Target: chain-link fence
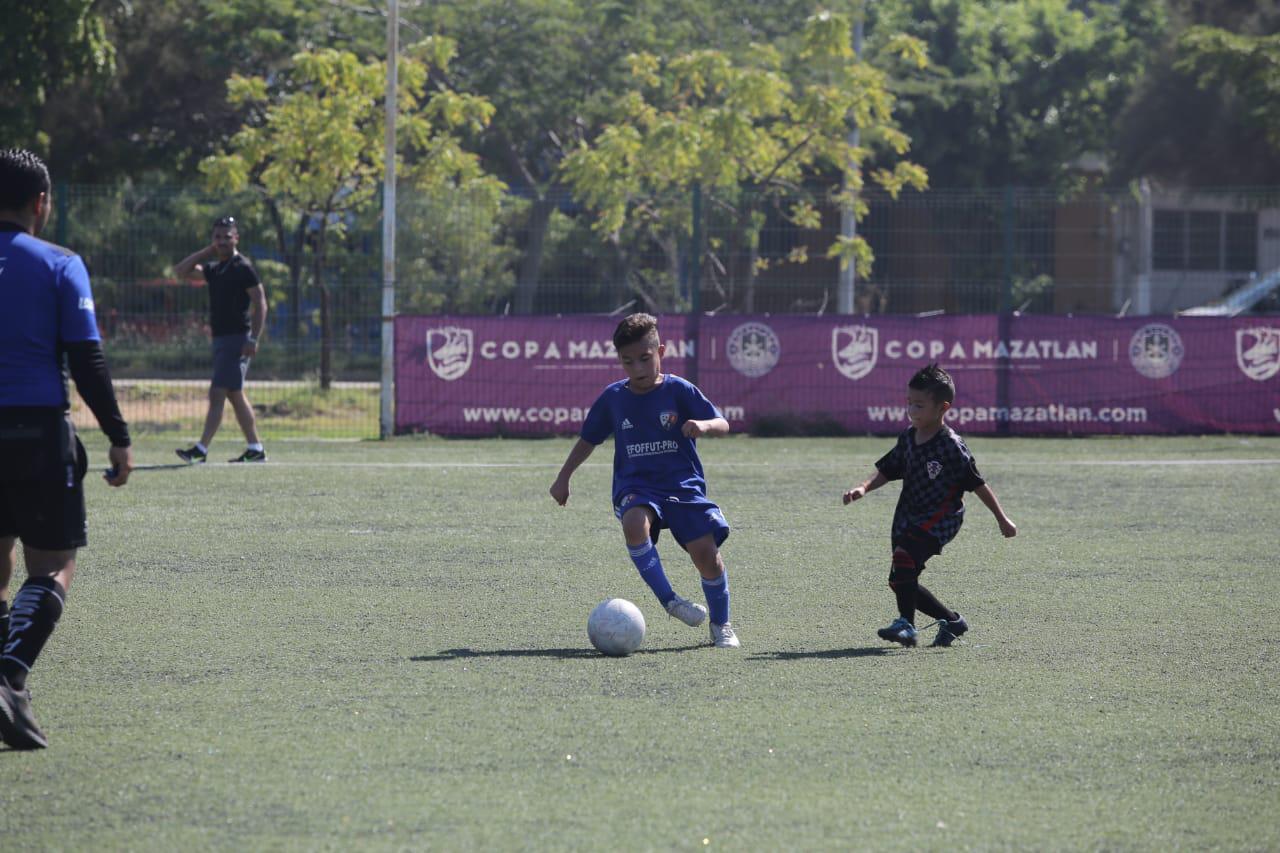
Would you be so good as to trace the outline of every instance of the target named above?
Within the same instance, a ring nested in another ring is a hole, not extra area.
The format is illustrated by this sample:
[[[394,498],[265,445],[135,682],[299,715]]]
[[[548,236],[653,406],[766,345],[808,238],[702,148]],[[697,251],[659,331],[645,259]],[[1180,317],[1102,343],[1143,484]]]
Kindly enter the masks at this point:
[[[144,184],[57,187],[55,216],[45,236],[80,253],[89,265],[108,356],[129,419],[140,429],[198,433],[210,367],[204,281],[174,278],[175,263],[208,243],[213,219],[233,214],[240,224],[240,250],[253,260],[266,286],[270,307],[266,333],[247,390],[266,435],[377,436],[381,319],[381,221],[378,209],[320,219],[277,208],[258,196],[212,198],[198,189]],[[511,193],[501,200],[423,194],[405,186],[397,195],[397,312],[401,314],[584,314],[646,310],[665,313],[830,314],[841,304],[841,263],[829,252],[840,236],[841,208],[824,190],[798,191],[787,198],[748,191],[691,191],[686,197],[639,204],[623,229],[606,235],[594,230],[595,214],[565,193]],[[870,276],[857,276],[845,298],[857,314],[1071,314],[1168,314],[1213,301],[1280,265],[1280,189],[1259,188],[1188,192],[1140,188],[1061,193],[1030,189],[908,192],[895,200],[877,192],[865,195],[866,214],[855,228],[875,254]],[[1280,310],[1275,293],[1258,300],[1251,311]]]

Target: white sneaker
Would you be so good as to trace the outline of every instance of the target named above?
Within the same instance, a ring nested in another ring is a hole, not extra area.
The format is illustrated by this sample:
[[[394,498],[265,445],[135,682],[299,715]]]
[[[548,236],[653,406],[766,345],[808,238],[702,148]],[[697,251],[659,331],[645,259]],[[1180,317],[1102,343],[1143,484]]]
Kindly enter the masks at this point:
[[[666,609],[669,615],[681,621],[691,627],[697,627],[705,620],[708,611],[705,606],[691,602],[678,595],[666,604]]]
[[[710,632],[713,645],[717,648],[738,648],[742,645],[731,624],[727,622],[723,624],[710,623]]]

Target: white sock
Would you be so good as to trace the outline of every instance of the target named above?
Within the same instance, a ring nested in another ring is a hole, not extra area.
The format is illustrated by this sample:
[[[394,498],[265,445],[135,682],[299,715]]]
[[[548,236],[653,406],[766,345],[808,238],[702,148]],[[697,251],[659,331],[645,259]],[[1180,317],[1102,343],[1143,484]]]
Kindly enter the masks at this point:
[[[262,443],[250,443],[247,445],[247,449],[253,451],[257,452],[261,452],[265,449]]]
[[[194,446],[202,454],[207,454],[208,451],[205,445],[197,441]]]

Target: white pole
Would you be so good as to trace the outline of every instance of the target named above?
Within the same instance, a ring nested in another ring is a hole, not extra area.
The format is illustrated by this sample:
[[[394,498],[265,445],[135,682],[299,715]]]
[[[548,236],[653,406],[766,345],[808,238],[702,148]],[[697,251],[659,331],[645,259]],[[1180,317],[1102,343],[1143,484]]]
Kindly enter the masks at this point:
[[[382,245],[383,257],[381,348],[380,417],[380,437],[386,439],[394,433],[394,326],[396,271],[395,240],[396,236],[396,146],[398,26],[398,0],[388,0],[387,41],[387,75],[385,103],[386,115]]]
[[[853,314],[855,310],[856,266],[852,260],[839,271],[837,294],[837,313],[842,314]],[[850,240],[856,236],[856,217],[852,198],[847,198],[841,208],[841,236]],[[855,22],[854,37],[855,56],[860,62],[863,49],[863,30],[866,5]],[[860,144],[860,131],[856,124],[849,134],[847,139],[849,146],[856,147]],[[844,179],[844,194],[848,196],[854,191],[847,173]]]

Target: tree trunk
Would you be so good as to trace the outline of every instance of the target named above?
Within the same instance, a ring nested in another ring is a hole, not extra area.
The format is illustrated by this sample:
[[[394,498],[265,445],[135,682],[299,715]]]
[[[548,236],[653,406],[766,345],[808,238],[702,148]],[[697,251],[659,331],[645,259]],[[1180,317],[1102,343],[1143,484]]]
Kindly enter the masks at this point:
[[[514,314],[527,315],[533,312],[540,275],[540,270],[545,240],[551,217],[556,207],[555,191],[551,190],[535,199],[530,210],[526,240],[520,265],[514,301]]]

